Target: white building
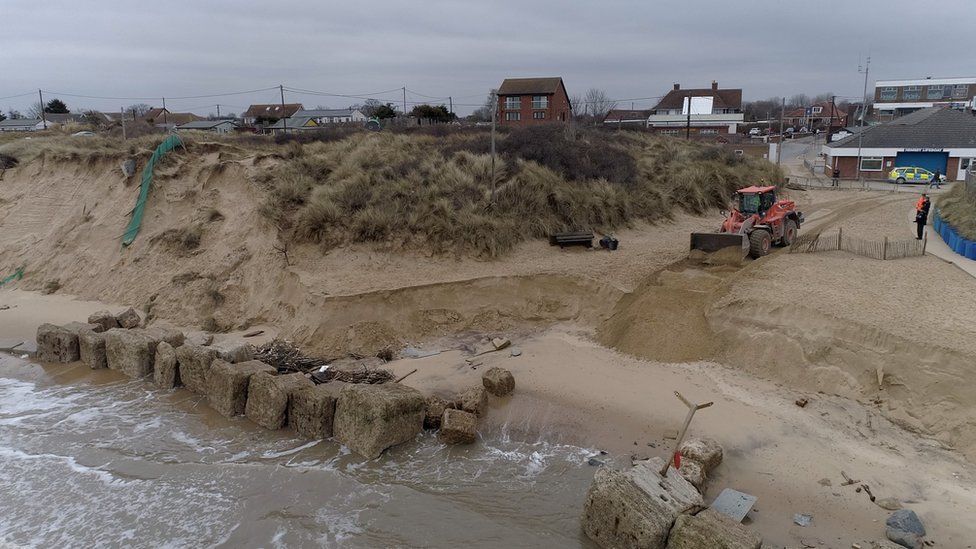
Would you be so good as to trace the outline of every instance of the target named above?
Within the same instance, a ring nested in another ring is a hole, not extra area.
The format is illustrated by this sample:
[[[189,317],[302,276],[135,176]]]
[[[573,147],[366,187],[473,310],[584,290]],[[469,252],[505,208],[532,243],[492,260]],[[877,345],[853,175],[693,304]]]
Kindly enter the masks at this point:
[[[311,118],[319,125],[343,123],[356,122],[364,122],[368,119],[362,112],[357,109],[311,109],[307,110],[300,110],[293,115],[293,118]]]
[[[925,108],[934,107],[949,107],[959,109],[973,108],[976,94],[976,76],[965,78],[931,78],[904,80],[878,80],[875,84],[874,106],[880,119],[889,119],[907,114]]]

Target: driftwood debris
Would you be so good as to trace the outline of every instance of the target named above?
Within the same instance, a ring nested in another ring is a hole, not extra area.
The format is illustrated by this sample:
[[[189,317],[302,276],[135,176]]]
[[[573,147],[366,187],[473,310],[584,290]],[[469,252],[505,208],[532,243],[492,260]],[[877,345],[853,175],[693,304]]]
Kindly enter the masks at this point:
[[[363,364],[362,370],[322,369],[330,363],[325,360],[307,356],[295,345],[287,341],[276,339],[257,348],[255,358],[276,368],[280,374],[296,372],[309,374],[312,380],[318,383],[324,383],[332,381],[339,381],[349,383],[383,383],[395,380],[396,376],[388,370],[378,369],[371,370]]]

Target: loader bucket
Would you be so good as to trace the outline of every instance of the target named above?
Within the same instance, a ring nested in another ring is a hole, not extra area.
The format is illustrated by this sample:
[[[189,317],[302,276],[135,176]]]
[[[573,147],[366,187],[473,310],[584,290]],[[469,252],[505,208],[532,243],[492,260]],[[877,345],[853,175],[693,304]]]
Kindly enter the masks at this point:
[[[690,258],[713,264],[739,264],[749,254],[749,241],[746,235],[735,233],[691,233]]]

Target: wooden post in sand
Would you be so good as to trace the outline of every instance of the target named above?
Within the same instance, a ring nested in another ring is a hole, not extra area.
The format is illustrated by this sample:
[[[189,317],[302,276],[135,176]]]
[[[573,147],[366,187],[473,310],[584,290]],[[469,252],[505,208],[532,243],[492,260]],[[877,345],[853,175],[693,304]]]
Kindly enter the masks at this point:
[[[888,243],[888,237],[886,236],[884,237],[883,248],[882,259],[885,260],[887,259]]]
[[[679,392],[675,391],[675,396],[681,400],[689,409],[687,416],[680,432],[679,433],[670,457],[666,462],[660,473],[661,477],[666,477],[668,469],[673,461],[687,432],[689,426],[695,414],[699,410],[712,406],[714,402],[709,402],[702,404],[693,404],[683,397]]]
[[[922,253],[923,257],[926,251],[927,239],[927,232],[923,234]]]
[[[841,250],[842,248],[842,227],[839,227],[838,230],[837,246],[837,250]]]

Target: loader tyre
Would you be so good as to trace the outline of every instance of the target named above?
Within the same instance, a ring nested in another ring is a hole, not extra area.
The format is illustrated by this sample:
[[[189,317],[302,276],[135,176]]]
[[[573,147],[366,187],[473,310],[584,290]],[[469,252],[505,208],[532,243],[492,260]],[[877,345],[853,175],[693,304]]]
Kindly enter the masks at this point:
[[[753,259],[763,257],[769,253],[771,245],[771,235],[767,230],[753,230],[749,236],[750,247],[749,254]]]
[[[780,245],[784,247],[789,246],[796,240],[797,232],[797,226],[795,221],[791,219],[787,219],[784,224],[784,230],[783,235],[780,241]]]

